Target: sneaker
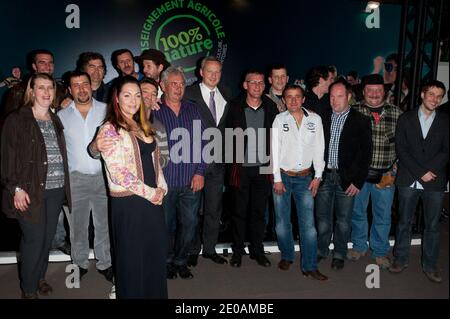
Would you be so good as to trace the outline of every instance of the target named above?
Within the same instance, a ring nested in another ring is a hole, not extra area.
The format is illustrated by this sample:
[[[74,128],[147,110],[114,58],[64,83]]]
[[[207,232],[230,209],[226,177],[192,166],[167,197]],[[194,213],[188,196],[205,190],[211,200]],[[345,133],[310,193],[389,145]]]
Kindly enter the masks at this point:
[[[115,285],[113,285],[111,289],[111,291],[108,295],[109,299],[116,299],[116,292]]]
[[[375,261],[378,266],[382,269],[389,269],[391,265],[391,262],[388,257],[384,256],[380,256],[382,257],[375,257]]]
[[[347,253],[347,259],[348,259],[352,261],[358,261],[361,257],[365,256],[366,252],[362,252],[352,249],[350,249]]]
[[[438,271],[430,272],[424,271],[424,273],[429,280],[435,283],[441,283],[442,281],[442,277]]]

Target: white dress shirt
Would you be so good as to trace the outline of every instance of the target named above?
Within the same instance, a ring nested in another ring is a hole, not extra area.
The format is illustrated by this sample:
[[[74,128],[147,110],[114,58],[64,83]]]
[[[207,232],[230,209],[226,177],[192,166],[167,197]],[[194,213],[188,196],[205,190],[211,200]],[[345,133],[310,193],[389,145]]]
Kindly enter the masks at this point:
[[[422,133],[423,139],[427,139],[426,138],[433,122],[437,112],[433,112],[430,116],[426,117],[426,116],[422,111],[420,107],[419,107],[418,111],[418,115]],[[410,187],[415,189],[424,190],[423,185],[419,182],[421,181],[415,181]]]
[[[204,83],[200,83],[200,88],[202,95],[203,99],[208,107],[209,107],[210,96],[210,92],[213,91],[215,92],[214,99],[216,107],[216,125],[218,125],[219,124],[224,112],[225,106],[227,102],[226,101],[216,86],[213,90],[210,90]]]
[[[298,128],[296,120],[290,112],[286,111],[277,115],[272,126],[272,149],[274,182],[281,182],[281,176],[280,169],[288,171],[301,171],[309,168],[313,165],[316,178],[321,178],[325,167],[324,154],[325,146],[322,122],[320,116],[310,111],[304,110],[304,114],[300,127]]]
[[[92,106],[85,119],[83,117],[76,107],[74,102],[70,103],[68,107],[62,110],[57,113],[64,127],[64,134],[67,150],[69,171],[72,172],[76,171],[85,174],[100,174],[102,171],[102,165],[100,160],[91,158],[88,153],[87,148],[90,143],[93,139],[98,127],[103,123],[106,115],[106,104],[92,99],[93,101]]]

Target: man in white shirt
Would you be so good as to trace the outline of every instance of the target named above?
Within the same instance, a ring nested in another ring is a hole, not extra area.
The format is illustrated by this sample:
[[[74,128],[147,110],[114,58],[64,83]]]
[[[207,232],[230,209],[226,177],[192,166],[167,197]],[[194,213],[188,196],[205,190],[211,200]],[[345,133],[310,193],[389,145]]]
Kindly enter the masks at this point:
[[[294,244],[291,221],[291,194],[296,202],[300,236],[301,254],[301,269],[304,276],[317,280],[328,280],[327,276],[321,274],[317,268],[317,234],[314,223],[314,198],[317,192],[325,165],[324,158],[324,139],[322,123],[320,116],[301,107],[305,99],[303,89],[296,85],[287,85],[283,93],[283,98],[288,110],[277,115],[273,123],[272,141],[273,169],[274,180],[273,191],[276,220],[276,230],[279,248],[282,256],[278,266],[280,270],[288,270],[294,259]],[[312,168],[314,168],[314,177]]]
[[[80,267],[80,276],[87,274],[89,263],[89,249],[88,230],[91,208],[94,227],[94,253],[97,260],[96,268],[108,281],[112,281],[113,277],[111,262],[107,201],[106,189],[100,160],[91,158],[88,153],[87,149],[95,134],[97,129],[103,123],[106,113],[106,104],[99,102],[92,98],[92,91],[90,78],[87,73],[75,71],[68,76],[70,94],[73,96],[73,101],[66,109],[61,110],[58,114],[64,126],[64,133],[67,149],[72,201],[72,213],[69,219],[70,223],[70,235],[72,246],[71,252],[73,263]]]

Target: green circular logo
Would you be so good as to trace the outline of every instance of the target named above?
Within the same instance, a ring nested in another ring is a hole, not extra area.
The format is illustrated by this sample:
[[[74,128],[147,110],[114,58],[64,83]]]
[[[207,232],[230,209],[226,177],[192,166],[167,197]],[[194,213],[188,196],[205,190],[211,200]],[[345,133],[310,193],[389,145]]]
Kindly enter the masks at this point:
[[[226,35],[222,23],[215,13],[206,6],[198,2],[177,0],[179,1],[166,2],[159,7],[152,10],[145,21],[141,35],[141,50],[152,48],[156,48],[165,54],[166,58],[172,65],[181,66],[186,73],[194,72],[197,66],[198,60],[206,56],[214,56],[223,62],[225,60],[227,52]]]

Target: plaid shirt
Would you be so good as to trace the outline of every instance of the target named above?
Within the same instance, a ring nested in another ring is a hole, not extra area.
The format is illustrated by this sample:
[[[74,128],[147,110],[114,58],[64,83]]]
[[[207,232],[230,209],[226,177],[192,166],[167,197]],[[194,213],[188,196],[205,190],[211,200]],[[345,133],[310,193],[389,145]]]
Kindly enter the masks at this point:
[[[338,114],[334,112],[332,113],[331,128],[331,135],[329,145],[329,149],[328,166],[331,168],[338,168],[338,161],[339,141],[342,130],[345,122],[347,118],[350,111],[349,107],[345,112]]]
[[[380,122],[376,124],[370,107],[362,102],[351,107],[369,117],[371,121],[372,137],[373,146],[372,151],[372,158],[370,168],[377,169],[388,169],[393,165],[397,158],[395,147],[395,132],[398,119],[402,112],[399,107],[386,103],[383,106],[383,110],[380,116]]]

